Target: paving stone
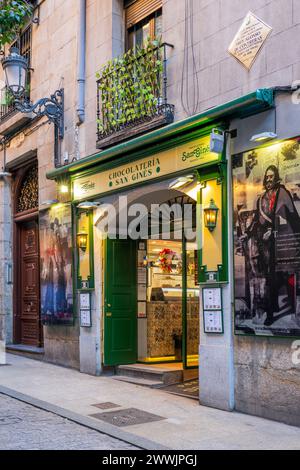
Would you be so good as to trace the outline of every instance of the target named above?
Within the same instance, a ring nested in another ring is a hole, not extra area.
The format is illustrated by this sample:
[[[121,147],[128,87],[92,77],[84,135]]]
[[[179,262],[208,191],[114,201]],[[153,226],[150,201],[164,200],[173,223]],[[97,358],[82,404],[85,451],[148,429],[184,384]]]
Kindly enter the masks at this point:
[[[39,409],[9,397],[0,394],[0,450],[133,450],[135,447],[116,439],[72,422],[66,419],[56,415]]]

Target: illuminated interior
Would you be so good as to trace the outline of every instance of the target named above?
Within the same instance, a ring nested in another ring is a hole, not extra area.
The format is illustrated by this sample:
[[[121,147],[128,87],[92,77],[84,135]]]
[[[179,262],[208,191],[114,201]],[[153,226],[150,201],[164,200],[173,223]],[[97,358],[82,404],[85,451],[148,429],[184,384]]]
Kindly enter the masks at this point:
[[[183,349],[184,333],[186,338],[186,362],[188,367],[198,366],[199,322],[199,286],[197,286],[196,251],[197,243],[187,243],[185,257],[183,257],[183,241],[165,240],[147,240],[146,245],[146,259],[142,262],[147,265],[146,308],[146,318],[139,319],[139,361],[148,363],[167,362],[184,362]],[[183,324],[183,310],[185,304],[186,317],[185,334]],[[184,276],[186,296],[183,300],[183,292]],[[186,268],[182,265],[185,259]]]

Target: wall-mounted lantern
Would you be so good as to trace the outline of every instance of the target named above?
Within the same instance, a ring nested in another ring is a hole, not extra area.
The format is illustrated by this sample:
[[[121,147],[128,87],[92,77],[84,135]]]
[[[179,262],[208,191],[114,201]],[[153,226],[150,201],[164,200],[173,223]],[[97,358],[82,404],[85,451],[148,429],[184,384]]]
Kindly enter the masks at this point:
[[[66,203],[70,201],[71,199],[71,183],[69,178],[67,177],[62,177],[56,181],[57,185],[57,198],[60,203]]]
[[[213,199],[211,199],[210,202],[209,206],[204,209],[204,223],[206,228],[211,232],[216,228],[217,222],[217,217],[219,209],[218,208],[215,203]]]
[[[78,248],[82,250],[84,252],[86,251],[88,243],[88,233],[86,232],[79,232],[77,235],[77,244]]]
[[[1,60],[1,62],[5,77],[6,86],[14,99],[14,105],[17,111],[24,113],[32,113],[37,117],[41,117],[46,116],[49,122],[54,123],[55,129],[55,137],[56,141],[64,139],[64,89],[57,89],[50,97],[41,98],[34,103],[30,102],[25,93],[26,89],[26,85],[29,68],[28,60],[20,55],[19,49],[16,47],[11,47],[8,55]],[[55,166],[59,166],[60,164],[58,152],[58,143],[55,144]]]

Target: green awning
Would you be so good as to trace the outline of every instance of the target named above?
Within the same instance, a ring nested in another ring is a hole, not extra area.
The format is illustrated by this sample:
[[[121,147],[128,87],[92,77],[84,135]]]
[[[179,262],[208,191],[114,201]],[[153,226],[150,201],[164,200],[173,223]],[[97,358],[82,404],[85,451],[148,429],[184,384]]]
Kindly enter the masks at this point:
[[[218,120],[226,119],[230,118],[243,117],[261,112],[274,106],[274,90],[271,88],[264,88],[243,96],[239,98],[218,106],[209,109],[186,119],[178,121],[159,129],[122,143],[97,153],[51,171],[46,174],[48,179],[57,179],[64,175],[71,175],[102,164],[103,162],[114,159],[124,154],[129,155],[130,153],[139,151],[151,145],[158,144],[166,139],[169,139],[178,135],[199,129]]]

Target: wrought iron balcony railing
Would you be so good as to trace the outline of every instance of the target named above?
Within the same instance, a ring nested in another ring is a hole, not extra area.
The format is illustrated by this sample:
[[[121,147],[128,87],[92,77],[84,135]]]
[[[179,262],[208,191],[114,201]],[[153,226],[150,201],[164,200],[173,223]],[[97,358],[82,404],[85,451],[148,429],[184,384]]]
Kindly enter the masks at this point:
[[[6,87],[5,87],[0,90],[0,122],[3,121],[11,115],[15,110],[15,106],[13,101],[10,97],[9,93]]]
[[[174,118],[174,106],[168,103],[167,94],[167,48],[172,46],[166,43],[160,44],[156,41],[150,41],[142,48],[129,51],[122,56],[108,62],[98,75],[97,86],[97,148],[101,149],[159,127],[172,122]]]

